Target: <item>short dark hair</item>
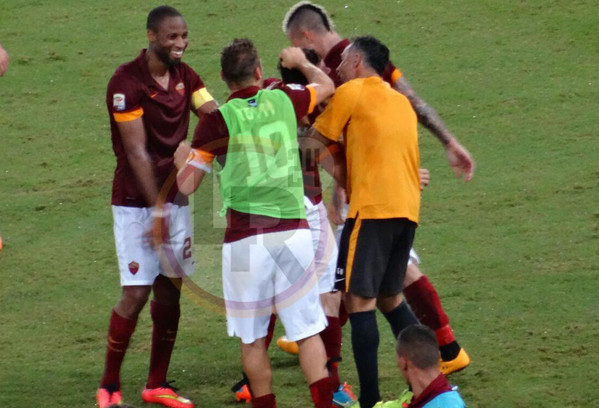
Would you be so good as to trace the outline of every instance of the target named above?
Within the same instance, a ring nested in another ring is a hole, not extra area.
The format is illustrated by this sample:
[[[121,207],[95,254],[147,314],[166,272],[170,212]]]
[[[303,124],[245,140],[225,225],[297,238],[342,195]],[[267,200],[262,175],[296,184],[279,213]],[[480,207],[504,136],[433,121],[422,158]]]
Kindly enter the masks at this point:
[[[402,330],[398,337],[396,348],[398,356],[403,357],[410,361],[417,367],[421,369],[425,369],[439,367],[439,362],[440,354],[435,333],[429,328],[423,325],[411,325]]]
[[[379,40],[371,36],[362,36],[352,39],[351,47],[359,52],[363,55],[367,65],[374,69],[378,74],[382,76],[389,62],[389,49]]]
[[[257,51],[252,41],[246,38],[241,39],[234,39],[232,43],[221,51],[221,68],[224,80],[228,83],[233,83],[240,84],[251,78],[255,69],[260,63]]]
[[[279,69],[283,83],[290,84],[295,84],[308,85],[308,80],[304,75],[299,69],[293,68],[293,69],[282,67],[279,61],[277,68]],[[303,48],[302,50],[307,58],[312,64],[317,65],[321,59],[319,55],[312,49],[307,48]]]
[[[169,6],[164,5],[154,8],[148,15],[147,20],[146,29],[157,32],[160,25],[164,19],[171,17],[182,17],[180,12],[174,8]]]
[[[292,30],[294,31],[299,29],[320,32],[325,31],[329,32],[333,31],[334,25],[326,10],[320,5],[314,4],[309,1],[301,1],[292,6],[286,14],[283,21],[283,31],[287,33]]]

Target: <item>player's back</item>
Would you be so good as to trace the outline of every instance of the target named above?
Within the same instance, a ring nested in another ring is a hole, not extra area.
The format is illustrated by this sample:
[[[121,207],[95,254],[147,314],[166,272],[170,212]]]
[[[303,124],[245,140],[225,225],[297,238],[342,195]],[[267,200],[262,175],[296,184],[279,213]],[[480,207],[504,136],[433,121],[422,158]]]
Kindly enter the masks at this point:
[[[260,90],[256,95],[246,99],[232,99],[219,109],[227,125],[229,136],[226,162],[223,169],[218,172],[221,178],[221,184],[225,205],[241,212],[283,218],[304,219],[303,207],[297,203],[303,203],[303,185],[299,160],[297,136],[296,130],[297,124],[293,105],[285,93],[279,90]]]

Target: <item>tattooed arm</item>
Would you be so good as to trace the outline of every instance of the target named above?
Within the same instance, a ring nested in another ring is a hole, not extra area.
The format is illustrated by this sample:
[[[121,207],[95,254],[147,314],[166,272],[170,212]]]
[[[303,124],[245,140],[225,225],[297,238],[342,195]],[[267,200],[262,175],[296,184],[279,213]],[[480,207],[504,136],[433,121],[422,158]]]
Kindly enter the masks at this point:
[[[406,96],[410,102],[418,117],[419,122],[431,132],[443,145],[446,151],[449,164],[457,177],[463,177],[466,182],[472,178],[474,170],[474,162],[470,154],[456,139],[443,122],[437,112],[418,96],[404,76],[401,76],[393,85],[394,89]]]

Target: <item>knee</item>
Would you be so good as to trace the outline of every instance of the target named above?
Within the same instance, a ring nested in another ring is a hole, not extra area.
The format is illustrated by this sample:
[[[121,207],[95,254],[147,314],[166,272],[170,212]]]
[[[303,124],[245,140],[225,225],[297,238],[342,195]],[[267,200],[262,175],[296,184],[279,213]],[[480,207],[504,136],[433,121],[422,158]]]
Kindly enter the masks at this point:
[[[384,313],[389,312],[393,310],[401,304],[404,299],[402,293],[397,295],[389,296],[379,296],[377,299],[377,307],[380,311]]]
[[[327,292],[329,293],[324,293],[320,295],[320,301],[326,316],[339,317],[339,312],[341,301],[341,296],[342,296],[341,292]]]
[[[136,318],[147,302],[151,289],[149,286],[124,286],[121,298],[116,308],[115,308],[118,314],[124,317],[132,319]]]
[[[423,276],[424,276],[417,265],[417,264],[412,263],[407,266],[405,280],[404,278],[404,283],[403,287],[405,288],[407,287],[418,280]]]
[[[172,279],[159,275],[156,279],[153,286],[154,298],[157,302],[167,305],[175,305],[179,303],[180,299],[181,279],[176,278]]]

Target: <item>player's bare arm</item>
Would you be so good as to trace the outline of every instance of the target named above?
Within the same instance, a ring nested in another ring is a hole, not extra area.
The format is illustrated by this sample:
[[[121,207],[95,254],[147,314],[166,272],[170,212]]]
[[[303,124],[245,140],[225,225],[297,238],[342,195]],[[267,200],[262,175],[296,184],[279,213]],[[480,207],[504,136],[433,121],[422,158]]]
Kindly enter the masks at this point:
[[[9,62],[9,56],[5,49],[0,45],[0,76],[3,76],[6,71],[8,70]]]
[[[194,150],[190,148],[189,144],[183,140],[179,145],[174,155],[174,162],[178,170],[177,177],[177,185],[181,193],[187,195],[191,194],[198,188],[202,181],[205,174],[205,170],[193,164],[196,159]]]
[[[419,122],[425,127],[442,143],[446,150],[448,162],[457,177],[463,177],[465,181],[471,180],[474,170],[474,162],[470,154],[457,140],[449,130],[435,110],[419,97],[403,75],[394,84],[394,89],[406,96],[411,104],[418,117]]]
[[[300,48],[294,47],[289,47],[282,50],[280,54],[281,66],[292,69],[299,69],[309,82],[309,85],[313,87],[316,92],[315,103],[316,105],[322,103],[333,94],[335,89],[333,82],[326,73],[308,61],[304,53]]]
[[[203,104],[199,107],[193,111],[196,115],[197,117],[201,119],[203,115],[211,112],[217,109],[218,109],[218,104],[214,99]]]
[[[329,207],[329,217],[332,222],[337,225],[343,225],[345,221],[343,214],[343,207],[347,201],[347,197],[345,189],[340,186],[335,182],[333,190],[331,199],[331,203]]]
[[[346,163],[344,154],[340,143],[331,140],[319,133],[316,129],[312,128],[305,137],[299,138],[299,145],[302,152],[302,158],[305,160],[315,159],[334,179],[336,183],[345,188],[346,182]]]
[[[422,191],[429,183],[430,181],[430,173],[428,169],[420,168],[419,171],[420,185]]]
[[[135,120],[117,123],[129,165],[133,171],[146,201],[147,205],[154,206],[158,197],[158,189],[156,185],[150,157],[146,149],[146,135],[143,122],[141,118]]]

